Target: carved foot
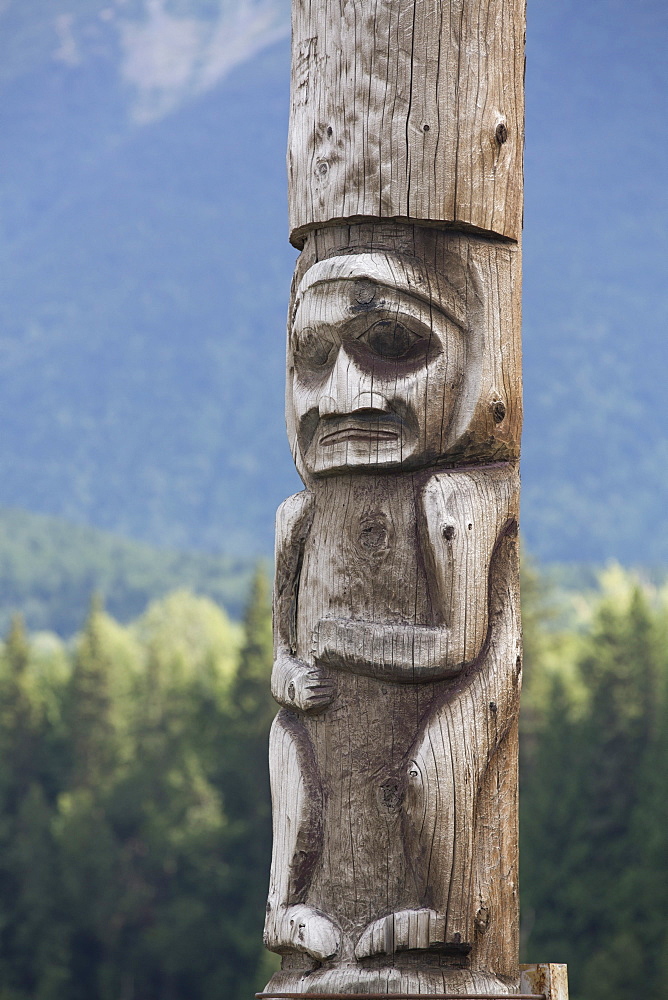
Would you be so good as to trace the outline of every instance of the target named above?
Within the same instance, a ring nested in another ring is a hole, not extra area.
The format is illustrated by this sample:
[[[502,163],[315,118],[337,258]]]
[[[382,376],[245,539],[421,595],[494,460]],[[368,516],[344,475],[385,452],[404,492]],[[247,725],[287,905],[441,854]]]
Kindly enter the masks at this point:
[[[355,950],[355,956],[359,959],[378,954],[388,954],[403,950],[424,950],[428,949],[449,950],[468,952],[471,947],[461,942],[460,935],[455,935],[451,941],[445,941],[445,916],[429,908],[397,911],[373,922],[366,927],[359,940]]]
[[[307,953],[318,961],[323,961],[334,956],[340,947],[341,932],[335,923],[319,911],[306,905],[294,905],[286,907],[281,907],[269,915],[266,922],[264,940],[267,948],[280,953],[287,950],[295,950]]]

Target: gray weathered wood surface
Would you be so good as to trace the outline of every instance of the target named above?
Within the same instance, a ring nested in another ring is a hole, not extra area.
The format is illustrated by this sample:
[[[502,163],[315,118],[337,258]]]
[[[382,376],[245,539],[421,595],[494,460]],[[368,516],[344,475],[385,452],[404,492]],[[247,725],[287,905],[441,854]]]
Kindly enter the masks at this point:
[[[522,223],[523,86],[524,64],[524,0],[338,0],[293,0],[293,54],[288,166],[291,240],[301,248],[307,229],[341,220],[396,218],[468,227],[518,240]]]
[[[521,966],[520,988],[524,993],[543,994],[546,1000],[568,1000],[568,981],[567,966],[563,964],[540,963]]]
[[[285,501],[277,516],[273,692],[280,707],[269,744],[275,839],[264,941],[284,959],[268,988],[281,992],[447,992],[511,994],[519,987],[517,875],[517,739],[521,662],[517,545],[521,411],[520,329],[523,6],[515,0],[457,0],[442,2],[294,0],[293,95],[289,160],[292,239],[302,250],[293,281],[288,322],[286,413],[289,442],[306,489]]]
[[[308,972],[309,991],[371,988],[507,990],[517,979],[516,727],[521,660],[517,572],[518,456],[521,415],[519,357],[519,247],[454,232],[386,223],[327,228],[310,234],[293,282],[287,357],[287,424],[296,462],[307,488],[281,505],[277,521],[274,695],[282,707],[273,729],[270,754],[274,803],[274,850],[266,929],[267,946],[284,954],[284,969],[272,986],[288,990]]]

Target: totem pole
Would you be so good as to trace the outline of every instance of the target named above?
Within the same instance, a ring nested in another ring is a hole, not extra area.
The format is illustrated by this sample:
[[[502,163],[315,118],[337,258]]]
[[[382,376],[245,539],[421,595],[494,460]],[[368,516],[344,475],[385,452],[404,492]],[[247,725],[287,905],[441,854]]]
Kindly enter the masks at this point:
[[[280,706],[270,741],[274,843],[264,942],[283,959],[265,994],[515,994],[519,988],[517,876],[517,731],[521,670],[517,543],[521,414],[520,328],[524,35],[524,0],[293,0],[293,68],[289,154],[291,242],[300,250],[287,319],[287,431],[305,490],[284,502],[277,516],[273,692]]]

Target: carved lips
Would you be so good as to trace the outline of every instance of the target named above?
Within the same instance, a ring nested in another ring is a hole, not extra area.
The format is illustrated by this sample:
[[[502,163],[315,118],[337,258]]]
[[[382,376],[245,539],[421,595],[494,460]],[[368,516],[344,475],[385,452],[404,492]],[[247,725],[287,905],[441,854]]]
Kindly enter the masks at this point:
[[[319,442],[320,446],[326,446],[331,445],[345,441],[375,441],[388,440],[395,441],[400,437],[397,432],[379,429],[373,430],[369,428],[354,427],[344,428],[321,437]]]
[[[406,452],[414,451],[417,435],[416,418],[408,412],[403,417],[399,413],[369,409],[342,415],[322,416],[312,409],[301,422],[299,431],[300,445],[311,467],[323,472],[359,466],[366,468],[373,465],[399,466],[405,458]]]
[[[360,416],[353,418],[343,418],[334,420],[334,429],[329,429],[327,424],[323,425],[316,443],[316,447],[329,447],[343,443],[379,443],[388,442],[397,443],[401,437],[402,424],[401,419],[392,415],[383,414],[377,417],[375,414],[363,420]]]

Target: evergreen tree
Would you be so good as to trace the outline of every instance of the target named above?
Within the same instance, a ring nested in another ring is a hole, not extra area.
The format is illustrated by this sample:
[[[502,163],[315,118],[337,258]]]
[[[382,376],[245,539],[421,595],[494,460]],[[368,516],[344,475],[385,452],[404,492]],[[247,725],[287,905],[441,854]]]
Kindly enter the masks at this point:
[[[243,622],[243,641],[239,656],[239,661],[231,693],[231,711],[237,733],[248,738],[259,738],[259,742],[263,744],[276,711],[276,705],[270,693],[270,679],[273,657],[272,618],[267,576],[262,568],[258,567],[253,578]]]
[[[628,886],[630,871],[638,868],[637,822],[643,802],[642,779],[658,731],[658,681],[664,668],[655,615],[641,589],[619,575],[609,579],[588,634],[580,638],[579,673],[587,698],[582,702],[563,686],[553,685],[533,767],[525,778],[523,810],[523,870],[524,904],[530,904],[526,957],[531,961],[552,960],[568,962],[574,1000],[622,1000],[647,957]]]
[[[30,653],[28,640],[20,616],[14,616],[4,646],[0,679],[0,785],[1,807],[4,814],[14,814],[35,777],[38,764],[36,757],[39,725],[38,708],[31,689],[28,667]]]
[[[665,605],[654,617],[653,658],[657,666],[658,685],[651,685],[643,715],[648,727],[639,753],[640,762],[637,768],[636,800],[629,822],[629,833],[624,873],[620,881],[616,931],[611,940],[601,947],[586,966],[582,995],[591,994],[594,1000],[604,997],[606,985],[611,995],[625,996],[637,990],[637,982],[643,982],[643,994],[650,1000],[663,1000],[668,969],[668,888],[666,877],[668,858],[668,642],[668,617]]]
[[[45,944],[52,939],[55,928],[51,928],[52,897],[47,888],[44,898],[36,891],[35,878],[38,872],[45,875],[45,885],[49,886],[54,860],[49,828],[50,814],[40,783],[40,745],[42,733],[42,717],[29,674],[30,646],[20,618],[14,616],[3,650],[0,678],[0,996],[29,997],[37,982]],[[28,942],[30,931],[39,932],[36,941]]]
[[[111,777],[117,756],[117,750],[112,712],[111,677],[114,666],[104,642],[103,629],[104,614],[99,599],[93,596],[89,613],[78,641],[66,701],[66,719],[71,757],[71,787],[97,789],[106,779]]]
[[[573,857],[568,848],[573,842],[573,819],[580,807],[578,724],[572,699],[563,678],[555,675],[547,688],[546,705],[538,727],[533,732],[535,744],[529,764],[522,753],[520,847],[523,960],[531,962],[549,961],[567,962],[572,954],[571,928],[574,919],[571,883]]]
[[[233,833],[230,849],[231,877],[230,913],[235,915],[229,925],[235,942],[233,996],[240,999],[265,985],[261,980],[271,962],[262,945],[262,933],[271,849],[271,814],[268,763],[268,734],[276,709],[270,690],[270,677],[273,658],[271,612],[267,576],[259,567],[255,573],[244,618],[244,636],[237,672],[230,696],[230,723],[225,744],[224,764],[221,774],[227,813]]]
[[[40,784],[31,783],[12,818],[11,836],[2,846],[2,876],[3,890],[0,903],[3,931],[0,940],[0,997],[15,1000],[59,1000],[75,995],[70,992],[71,976],[70,922],[64,909],[61,888],[61,860],[53,833],[53,804],[48,801]],[[12,891],[7,892],[8,882]]]
[[[641,770],[654,729],[659,666],[655,627],[646,597],[635,585],[618,603],[610,599],[602,601],[592,635],[590,651],[581,664],[583,677],[591,693],[586,723],[580,742],[582,750],[580,765],[582,800],[574,835],[588,847],[581,866],[574,869],[572,890],[582,918],[574,927],[582,942],[576,951],[578,964],[585,966],[591,953],[608,945],[616,932],[629,929],[619,919],[624,903],[623,885],[634,850],[631,837],[634,812],[639,802],[639,787]]]

